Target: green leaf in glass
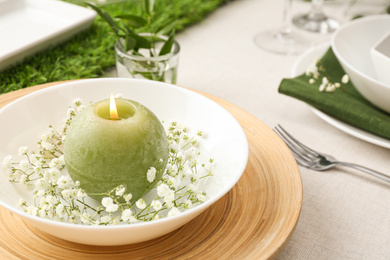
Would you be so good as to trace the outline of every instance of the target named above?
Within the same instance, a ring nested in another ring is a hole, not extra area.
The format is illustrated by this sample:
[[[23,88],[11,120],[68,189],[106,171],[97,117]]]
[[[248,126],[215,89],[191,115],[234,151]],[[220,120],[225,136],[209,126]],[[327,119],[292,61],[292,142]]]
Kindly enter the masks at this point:
[[[172,32],[167,40],[162,47],[159,53],[159,57],[160,56],[167,54],[172,51],[171,50],[174,42],[174,39],[175,33],[173,30]]]

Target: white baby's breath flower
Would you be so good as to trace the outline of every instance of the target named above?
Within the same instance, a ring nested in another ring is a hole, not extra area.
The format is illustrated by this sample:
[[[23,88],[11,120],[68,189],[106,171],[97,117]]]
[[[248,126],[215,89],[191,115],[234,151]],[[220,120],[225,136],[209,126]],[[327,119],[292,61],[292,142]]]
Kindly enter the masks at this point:
[[[13,173],[13,180],[18,182],[19,181],[20,181],[21,176],[25,175],[24,172],[18,169]]]
[[[44,189],[39,189],[41,190],[37,190],[34,197],[40,197],[45,195],[46,193]]]
[[[20,198],[16,206],[17,207],[23,207],[21,206],[25,205],[26,201]]]
[[[176,215],[180,214],[180,210],[178,208],[174,207],[172,208],[171,209],[168,213],[168,217],[176,216]]]
[[[38,154],[32,154],[29,156],[30,160],[30,161],[34,166],[39,167],[39,166],[43,167],[46,162],[43,157]]]
[[[60,158],[53,158],[49,163],[49,167],[52,168],[54,168],[61,169],[64,165]]]
[[[15,175],[12,171],[11,169],[6,169],[6,174],[8,174],[8,180],[11,182],[16,182]]]
[[[41,142],[41,147],[45,150],[52,152],[56,151],[55,150],[55,147],[52,143],[48,142]]]
[[[154,200],[151,202],[151,206],[157,211],[161,210],[162,206],[162,203],[158,200]]]
[[[42,166],[35,166],[33,167],[34,173],[35,173],[39,175],[40,174],[44,171],[43,170]]]
[[[22,174],[19,180],[20,183],[25,184],[26,184],[28,180],[28,176],[26,174]]]
[[[101,204],[105,207],[107,212],[116,212],[118,210],[119,206],[113,202],[113,199],[109,197],[105,197],[104,199],[103,197]]]
[[[31,205],[26,208],[26,213],[31,215],[36,216],[38,215],[38,208],[35,206]]]
[[[51,168],[49,169],[45,172],[49,174],[48,175],[47,177],[55,182],[57,182],[60,177],[61,173],[59,170],[60,169],[55,168]]]
[[[7,155],[6,158],[5,156],[2,162],[2,167],[5,168],[11,168],[12,164],[12,157],[11,155]]]
[[[313,76],[315,78],[319,77],[318,76],[318,71],[317,62],[319,61],[316,61],[314,62],[308,66],[305,72],[306,75],[309,76]]]
[[[191,183],[187,186],[187,190],[190,192],[194,192],[194,193],[198,192],[199,188],[198,190],[198,186],[193,183]]]
[[[79,189],[77,193],[76,197],[81,199],[86,197],[87,195],[84,190],[80,189]]]
[[[75,217],[71,216],[68,218],[68,223],[75,224],[77,224],[77,221]]]
[[[177,189],[177,188],[179,184],[178,180],[175,177],[169,176],[167,182],[167,183],[171,188],[176,189]]]
[[[147,205],[146,204],[145,200],[144,199],[140,199],[136,202],[136,206],[140,209],[145,209]]]
[[[123,196],[124,193],[126,189],[123,185],[120,185],[120,186],[116,188],[116,194],[115,192],[116,196]]]
[[[176,160],[181,161],[185,161],[185,156],[182,152],[178,152],[176,155]]]
[[[123,197],[128,204],[132,198],[132,194],[130,193],[128,194],[123,195]]]
[[[26,155],[28,151],[28,150],[27,146],[21,146],[20,148],[19,146],[18,153],[20,155]]]
[[[44,197],[41,197],[39,201],[39,202],[38,206],[42,208],[46,208],[46,204],[45,199]]]
[[[165,194],[164,198],[164,202],[168,203],[172,203],[175,199],[175,194],[173,190],[170,190],[166,193],[168,194]]]
[[[195,147],[191,147],[191,148],[185,151],[185,158],[186,160],[190,160],[197,157],[198,153],[199,153],[197,148]]]
[[[77,107],[77,112],[79,113],[85,109],[85,106],[83,105],[79,105],[81,106]]]
[[[164,197],[169,193],[170,189],[168,185],[164,183],[163,183],[157,186],[157,193],[159,197]]]
[[[71,187],[73,182],[71,178],[69,177],[71,176],[66,176],[64,175],[60,177],[57,182],[58,187],[62,189],[67,189]]]
[[[156,176],[156,169],[153,167],[151,167],[147,172],[147,179],[149,182],[153,182],[155,180]]]
[[[100,218],[101,222],[106,223],[110,222],[111,218],[111,216],[107,215],[105,216],[104,216]]]
[[[117,225],[121,222],[120,221],[119,217],[114,217],[113,219],[112,217],[111,224],[113,225]]]
[[[57,204],[58,201],[57,198],[52,195],[47,195],[45,198],[45,202],[49,204],[49,205],[53,205]]]
[[[39,209],[38,212],[38,216],[42,218],[44,218],[46,215],[46,211],[42,209]]]
[[[71,189],[65,189],[61,191],[62,196],[66,197],[64,198],[72,199],[74,198],[76,194],[75,195],[75,190]]]
[[[169,209],[174,207],[175,206],[173,202],[174,201],[165,201],[165,200],[164,198],[165,206],[165,207]]]
[[[75,116],[76,115],[75,112],[74,108],[70,107],[69,109],[68,107],[67,114],[67,118],[71,118]]]
[[[81,98],[76,98],[72,100],[72,104],[73,106],[78,107],[82,105],[83,101]]]
[[[136,217],[132,216],[131,215],[129,221],[130,223],[134,223],[138,222],[138,219]]]
[[[30,182],[23,183],[24,186],[27,191],[33,191],[35,187],[35,184],[34,183],[29,181]]]
[[[349,81],[349,77],[346,73],[342,78],[341,81],[343,84],[347,84]]]
[[[49,130],[50,131],[47,131],[43,133],[42,133],[41,137],[41,141],[44,142],[50,142],[53,137],[54,134],[53,131]]]
[[[180,151],[180,149],[179,144],[175,143],[170,143],[169,145],[169,149],[171,152],[172,153],[176,153]]]
[[[200,202],[204,202],[206,200],[206,196],[202,194],[197,194],[196,198],[197,196],[197,198]]]
[[[57,215],[60,217],[62,217],[64,213],[65,208],[63,204],[58,204],[60,205],[56,206],[55,210]]]
[[[132,216],[133,213],[132,213],[131,209],[126,209],[122,212],[121,219],[125,222],[129,221]]]
[[[92,223],[91,222],[91,218],[90,214],[86,213],[83,213],[80,217],[81,222],[84,224]]]
[[[78,209],[75,209],[71,211],[71,213],[73,217],[78,217],[82,214],[81,213]]]
[[[107,207],[113,204],[113,199],[109,197],[104,197],[101,202],[101,204],[105,207]]]
[[[30,164],[29,164],[28,160],[23,160],[19,162],[19,169],[25,172],[29,169]]]
[[[118,210],[119,206],[117,204],[113,204],[111,205],[107,207],[106,206],[106,211],[109,212],[116,212]]]
[[[336,90],[336,88],[334,84],[328,84],[325,90],[328,92],[332,92]]]
[[[168,175],[172,176],[176,176],[178,173],[178,168],[176,164],[172,165],[173,164],[167,164],[166,168],[167,172]]]
[[[35,164],[40,161],[38,160],[42,157],[38,155],[39,154],[33,153],[29,156],[30,161],[33,165],[37,165]]]
[[[192,201],[187,199],[184,203],[183,206],[185,209],[188,209],[192,208]]]

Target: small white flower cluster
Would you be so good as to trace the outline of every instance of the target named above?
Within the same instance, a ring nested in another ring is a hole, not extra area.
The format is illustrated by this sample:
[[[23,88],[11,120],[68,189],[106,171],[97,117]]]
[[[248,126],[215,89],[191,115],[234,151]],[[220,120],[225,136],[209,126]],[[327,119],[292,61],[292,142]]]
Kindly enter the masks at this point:
[[[28,205],[26,201],[20,199],[18,206],[23,208],[28,213],[37,216],[68,222],[75,223],[83,210],[78,205],[72,202],[78,200],[83,200],[86,196],[85,192],[79,188],[77,183],[75,184],[69,176],[61,173],[65,166],[64,156],[53,157],[49,152],[37,153],[33,152],[29,153],[27,147],[23,146],[18,149],[19,154],[26,158],[17,163],[13,163],[12,156],[9,155],[4,158],[2,166],[8,174],[9,180],[15,183],[19,183],[27,189],[33,191],[34,205]]]
[[[146,190],[155,189],[156,195],[152,198],[147,199],[142,196],[132,199],[131,193],[125,194],[126,189],[122,186],[120,186],[107,193],[102,200],[102,204],[106,212],[119,214],[109,214],[106,218],[104,224],[113,224],[121,222],[132,223],[144,221],[156,220],[167,216],[169,217],[174,216],[206,200],[206,195],[199,186],[201,179],[212,176],[212,170],[214,166],[214,162],[211,158],[207,164],[199,164],[199,157],[200,153],[196,147],[199,143],[202,132],[199,131],[191,137],[187,132],[186,128],[178,125],[176,122],[172,122],[166,130],[170,151],[167,166],[161,178],[157,180],[159,173],[153,166],[147,171],[146,176],[149,183],[150,183]],[[161,158],[160,163],[164,162]]]
[[[81,99],[74,99],[72,106],[68,109],[65,126],[59,134],[51,125],[48,131],[43,133],[38,143],[38,152],[30,151],[25,145],[19,148],[18,153],[23,159],[14,164],[12,155],[5,156],[2,165],[11,182],[20,184],[33,192],[33,201],[32,205],[23,200],[19,201],[18,206],[31,215],[72,223],[91,225],[114,225],[121,222],[128,223],[154,220],[164,217],[174,216],[206,200],[206,194],[200,190],[201,179],[211,176],[214,165],[213,159],[209,159],[208,163],[200,164],[198,146],[200,139],[204,134],[200,131],[190,137],[186,128],[173,121],[166,129],[170,152],[168,162],[164,172],[159,172],[152,166],[145,174],[149,184],[144,193],[155,189],[155,197],[146,199],[142,196],[135,198],[121,185],[102,195],[101,205],[94,208],[86,202],[87,194],[79,187],[81,183],[74,183],[67,172],[62,172],[66,167],[63,154],[61,150],[66,136],[66,131],[75,116],[84,109]],[[164,163],[161,158],[159,163]]]
[[[334,91],[342,86],[341,84],[347,84],[349,81],[349,76],[346,74],[342,77],[341,82],[331,82],[327,76],[326,75],[326,71],[324,67],[322,66],[318,66],[318,60],[315,61],[315,62],[309,65],[305,72],[305,75],[311,77],[309,80],[309,83],[312,84],[316,83],[320,78],[321,82],[321,83],[319,87],[319,91],[322,92],[334,92]]]

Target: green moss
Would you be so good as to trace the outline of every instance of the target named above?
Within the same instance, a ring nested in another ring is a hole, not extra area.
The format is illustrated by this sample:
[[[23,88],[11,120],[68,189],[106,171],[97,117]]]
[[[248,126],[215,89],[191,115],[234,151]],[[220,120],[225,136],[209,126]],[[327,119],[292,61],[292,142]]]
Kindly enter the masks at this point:
[[[0,72],[0,94],[5,93],[27,87],[50,82],[74,79],[90,78],[101,77],[105,71],[115,66],[114,44],[116,40],[115,36],[111,32],[109,26],[97,17],[89,30],[80,33],[66,42],[32,56],[23,62],[10,68]],[[182,30],[190,25],[202,20],[210,13],[221,5],[230,0],[156,0],[155,12],[158,14],[159,18],[155,23],[160,23],[172,17],[176,17],[178,22],[176,29],[178,31]],[[102,7],[112,15],[116,15],[124,13],[140,14],[140,4],[137,0],[127,2],[108,5]]]

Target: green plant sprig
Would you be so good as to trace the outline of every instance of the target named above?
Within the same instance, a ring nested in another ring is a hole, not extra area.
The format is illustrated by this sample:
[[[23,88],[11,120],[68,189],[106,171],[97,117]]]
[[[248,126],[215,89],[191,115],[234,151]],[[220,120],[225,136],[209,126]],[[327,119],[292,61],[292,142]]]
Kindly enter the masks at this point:
[[[169,19],[158,26],[153,26],[154,19],[158,19],[154,13],[154,0],[143,0],[143,9],[142,16],[131,14],[122,14],[112,17],[109,13],[90,3],[84,3],[88,6],[95,10],[98,14],[110,27],[118,39],[124,39],[125,46],[124,47],[126,51],[132,51],[132,54],[143,56],[139,51],[139,49],[148,49],[151,57],[160,56],[167,54],[171,51],[175,38],[175,28],[177,23],[175,19]],[[158,53],[155,47],[156,40],[161,41],[160,35],[168,36]],[[145,37],[141,34],[144,32],[150,33],[151,37]]]

